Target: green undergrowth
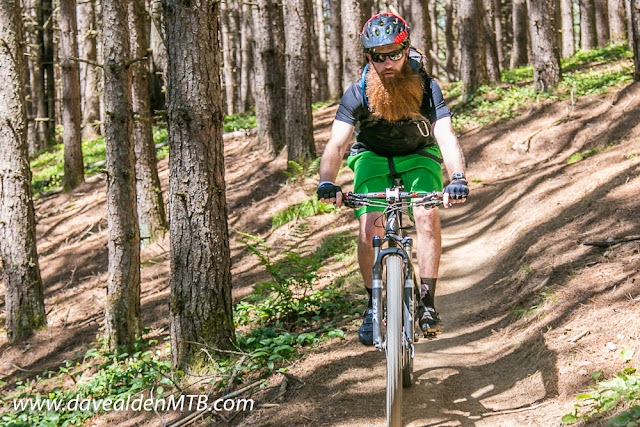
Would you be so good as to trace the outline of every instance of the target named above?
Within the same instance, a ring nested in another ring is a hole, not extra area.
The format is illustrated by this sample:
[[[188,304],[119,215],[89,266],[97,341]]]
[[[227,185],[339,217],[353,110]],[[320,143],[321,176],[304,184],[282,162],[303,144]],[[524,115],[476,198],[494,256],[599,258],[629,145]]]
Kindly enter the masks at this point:
[[[225,117],[223,123],[223,131],[226,133],[233,132],[239,130],[243,130],[255,128],[257,125],[255,112],[251,111],[247,112],[244,112]]]
[[[272,220],[272,230],[276,229],[289,222],[335,211],[334,205],[330,203],[329,204],[319,201],[315,195],[313,198],[294,205],[289,206],[275,215]]]
[[[573,164],[578,162],[582,160],[605,151],[614,146],[612,143],[607,146],[579,152],[572,154],[566,161],[567,164]]]
[[[49,191],[61,186],[64,173],[64,148],[63,144],[57,144],[47,148],[33,156],[30,164],[32,175],[32,190],[34,197],[38,197],[41,193]],[[85,178],[101,172],[104,168],[100,163],[105,160],[106,150],[104,136],[93,140],[82,140],[83,161],[85,166]],[[166,143],[167,141],[167,129],[155,127],[153,131],[154,142],[156,145]],[[158,149],[156,153],[158,159],[168,156],[168,145]]]
[[[627,60],[633,56],[626,44],[612,44],[602,48],[586,51],[580,51],[570,58],[562,60],[562,80],[553,92],[537,92],[533,86],[533,69],[531,65],[511,70],[502,70],[501,75],[501,85],[482,85],[468,103],[457,103],[452,107],[454,127],[458,130],[487,124],[506,119],[511,119],[519,115],[527,108],[541,100],[561,100],[604,93],[613,88],[631,82],[633,74],[633,63]],[[449,97],[461,97],[461,83],[457,82],[446,92]]]
[[[591,377],[597,384],[590,387],[592,391],[576,397],[584,403],[577,403],[572,411],[562,417],[562,424],[574,424],[581,421],[590,422],[597,416],[604,417],[610,414],[609,426],[635,426],[640,425],[640,379],[635,368],[629,367],[608,380],[599,381],[603,371],[597,371]],[[633,350],[625,349],[619,355],[626,363],[632,360],[634,354]],[[622,405],[626,409],[614,416],[611,412]]]
[[[132,354],[122,351],[114,353],[104,351],[104,344],[94,343],[95,347],[88,349],[82,358],[76,353],[77,361],[65,360],[62,366],[55,371],[45,371],[31,379],[14,381],[10,388],[11,392],[2,398],[3,405],[0,426],[56,426],[81,425],[95,414],[103,412],[104,408],[98,407],[97,403],[101,399],[119,399],[123,404],[130,396],[133,401],[138,396],[148,395],[148,391],[153,389],[156,396],[163,396],[172,386],[174,378],[179,379],[181,372],[171,373],[168,346],[163,350],[151,348],[158,345],[158,340],[140,340],[134,344],[134,350]],[[13,403],[20,399],[30,399],[43,405],[40,409],[27,407],[17,409]],[[57,408],[50,406],[56,401],[61,405]],[[94,403],[89,405],[89,399]]]

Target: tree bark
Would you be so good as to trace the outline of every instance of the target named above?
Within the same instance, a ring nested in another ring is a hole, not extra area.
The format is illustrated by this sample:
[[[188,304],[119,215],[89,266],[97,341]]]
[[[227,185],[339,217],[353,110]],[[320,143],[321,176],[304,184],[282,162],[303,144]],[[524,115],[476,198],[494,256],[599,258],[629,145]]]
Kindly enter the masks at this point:
[[[54,51],[53,28],[54,24],[53,9],[53,0],[42,0],[42,19],[41,26],[43,29],[43,41],[42,62],[44,69],[44,73],[46,92],[47,118],[46,122],[47,130],[47,136],[46,138],[47,144],[53,144],[55,141],[55,126],[56,118],[55,109],[56,91],[54,65]]]
[[[283,35],[284,31],[282,11],[282,7],[269,0],[258,0],[258,6],[253,8],[253,16],[256,27],[256,67],[255,71],[256,105],[256,117],[259,141],[266,144],[272,157],[276,157],[282,150],[286,144],[285,133],[285,122],[282,118],[282,112],[286,110],[286,102],[285,93],[286,83],[284,61],[284,42]]]
[[[43,38],[43,32],[40,26],[42,19],[42,9],[40,0],[28,0],[26,3],[26,12],[29,17],[28,24],[25,28],[25,33],[27,38],[29,70],[30,92],[33,117],[28,119],[33,122],[30,126],[32,135],[29,136],[29,152],[34,153],[42,149],[46,146],[47,136],[47,127],[46,120],[47,116],[46,95],[44,76],[44,72],[42,62]]]
[[[499,63],[502,68],[504,65],[504,38],[502,22],[502,17],[501,0],[493,0],[493,5],[494,15],[493,19],[496,36],[496,45]]]
[[[573,0],[561,0],[562,29],[562,55],[564,59],[572,56],[575,54],[575,40],[574,36],[573,13]]]
[[[84,170],[81,133],[81,109],[79,67],[78,62],[70,60],[78,55],[76,12],[76,0],[60,0],[60,62],[62,78],[63,94],[62,98],[63,104],[63,132],[64,154],[64,170],[63,187],[66,192],[72,190],[84,182]]]
[[[482,0],[483,9],[482,12],[482,21],[484,30],[485,44],[484,42],[486,59],[487,75],[489,82],[500,82],[500,63],[498,55],[497,40],[496,41],[497,35],[494,26],[494,18],[495,12],[493,9],[493,0]]]
[[[597,47],[596,25],[595,4],[595,0],[580,0],[580,19],[581,41],[581,50],[588,50]]]
[[[170,155],[170,205],[171,271],[170,322],[172,361],[175,370],[204,363],[203,345],[227,350],[233,346],[235,335],[232,313],[230,256],[224,174],[224,155],[222,135],[223,116],[219,75],[221,62],[218,35],[219,2],[214,0],[166,0],[164,4],[168,55],[168,116]]]
[[[608,0],[595,0],[596,33],[598,46],[604,46],[608,44],[610,40],[609,20],[608,15]]]
[[[100,134],[100,101],[99,82],[101,75],[101,70],[91,64],[79,63],[82,92],[82,136],[86,139],[96,139]],[[97,62],[97,32],[98,32],[94,2],[90,1],[77,4],[78,21],[80,40],[79,39],[80,58],[92,61]]]
[[[222,49],[224,57],[223,65],[223,69],[225,97],[225,107],[226,115],[232,115],[239,112],[236,83],[237,77],[236,71],[238,66],[236,62],[237,38],[237,34],[232,31],[231,21],[233,11],[230,7],[230,2],[221,2],[221,23]]]
[[[479,0],[461,0],[459,4],[458,14],[460,34],[461,59],[460,64],[460,77],[462,81],[462,88],[463,102],[467,102],[475,93],[479,86],[485,82],[486,74],[486,65],[483,46],[484,42],[480,12],[481,10]]]
[[[0,1],[0,79],[3,83],[0,88],[0,178],[0,253],[2,264],[2,276],[5,290],[6,327],[9,343],[28,337],[34,330],[46,326],[43,291],[36,248],[35,221],[33,204],[31,194],[31,176],[29,166],[27,147],[25,99],[23,80],[24,68],[20,8],[17,0]]]
[[[627,21],[627,36],[629,48],[633,52],[634,43],[633,45],[634,34],[632,8],[632,4],[633,0],[625,0],[625,5]]]
[[[288,160],[303,164],[312,161],[316,156],[313,134],[313,119],[311,107],[311,92],[309,47],[309,25],[308,21],[309,13],[307,0],[287,0],[285,14],[289,21],[285,28],[286,64],[286,80],[287,102],[285,118],[286,126],[286,140],[288,148]]]
[[[326,60],[322,53],[322,49],[320,45],[320,40],[324,38],[324,31],[321,36],[319,32],[323,25],[322,13],[322,9],[317,13],[317,0],[308,0],[307,10],[309,10],[309,16],[308,18],[310,33],[309,55],[311,63],[312,99],[313,102],[323,101],[328,98],[328,89],[327,91],[328,80]],[[318,18],[322,19],[320,22]]]
[[[631,14],[630,12],[631,20],[631,25],[633,34],[632,41],[633,45],[634,61],[634,81],[640,81],[640,0],[631,0]]]
[[[364,64],[364,60],[362,44],[359,36],[362,29],[362,11],[358,0],[341,0],[342,32],[343,76],[342,85],[344,90],[352,85],[351,84],[358,80]]]
[[[454,40],[454,5],[453,0],[445,0],[445,34],[446,56],[446,67],[452,72],[447,74],[447,81],[454,81],[456,72],[455,62],[456,52]]]
[[[610,36],[611,42],[622,42],[626,37],[624,17],[625,16],[624,5],[624,0],[608,0],[608,13]]]
[[[431,75],[436,76],[438,73],[438,68],[436,62],[439,58],[438,57],[440,48],[439,47],[438,32],[439,34],[437,0],[429,0],[429,16],[430,30],[431,52],[425,52],[430,59],[430,71]]]
[[[330,26],[329,41],[329,58],[328,79],[329,95],[331,99],[338,99],[343,95],[342,79],[343,81],[342,72],[343,68],[342,61],[342,33],[341,10],[341,0],[329,0],[330,4],[329,19]]]
[[[527,43],[527,9],[526,0],[513,0],[513,42],[510,67],[512,69],[528,64]]]
[[[532,58],[534,74],[534,86],[536,90],[543,91],[548,91],[557,85],[560,80],[560,56],[558,48],[553,4],[552,0],[527,0],[530,32],[532,41]]]
[[[111,349],[115,350],[120,346],[131,348],[141,331],[140,320],[140,242],[136,206],[136,193],[134,152],[132,134],[131,72],[127,62],[131,58],[128,28],[127,0],[104,1],[102,6],[105,95],[105,128],[107,188],[108,244],[109,259],[105,327]]]
[[[137,209],[141,246],[144,247],[164,235],[167,229],[162,193],[158,174],[155,150],[152,131],[152,115],[150,107],[150,97],[148,75],[148,67],[149,61],[145,60],[131,64],[132,80],[132,105],[134,117],[133,128],[133,137],[135,157],[136,191]],[[128,0],[128,9],[130,48],[132,59],[144,58],[148,55],[148,41],[145,4],[144,0]]]
[[[254,66],[253,61],[252,43],[253,39],[250,5],[242,1],[241,12],[241,21],[240,44],[241,53],[240,100],[240,105],[241,111],[249,111],[251,107],[252,96],[251,85],[251,72]]]
[[[432,48],[431,30],[429,8],[429,1],[419,0],[415,0],[411,2],[411,10],[409,16],[411,16],[411,44],[427,55],[427,59],[432,58],[429,52]],[[431,72],[429,64],[429,68],[427,71]],[[434,61],[430,61],[431,64]]]
[[[162,6],[159,0],[150,0],[151,4],[151,15],[152,23],[150,33],[150,44],[152,61],[150,71],[151,110],[161,110],[166,111],[165,93],[166,83],[167,55],[164,40],[164,24],[162,10]]]

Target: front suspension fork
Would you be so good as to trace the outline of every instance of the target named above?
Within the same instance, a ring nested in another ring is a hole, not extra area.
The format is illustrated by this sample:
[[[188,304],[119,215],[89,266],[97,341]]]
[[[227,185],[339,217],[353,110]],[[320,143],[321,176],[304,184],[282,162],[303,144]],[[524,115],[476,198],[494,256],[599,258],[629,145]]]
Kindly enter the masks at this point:
[[[373,343],[376,348],[383,349],[382,325],[383,310],[382,303],[382,258],[388,254],[402,255],[404,262],[404,274],[405,278],[404,285],[403,294],[404,307],[403,311],[405,340],[402,341],[408,346],[414,342],[413,300],[414,296],[413,272],[408,257],[412,252],[412,239],[408,237],[402,240],[403,249],[396,248],[385,249],[381,257],[380,254],[383,241],[379,236],[374,236],[373,241],[374,263],[372,270],[373,275],[372,286],[373,333]]]

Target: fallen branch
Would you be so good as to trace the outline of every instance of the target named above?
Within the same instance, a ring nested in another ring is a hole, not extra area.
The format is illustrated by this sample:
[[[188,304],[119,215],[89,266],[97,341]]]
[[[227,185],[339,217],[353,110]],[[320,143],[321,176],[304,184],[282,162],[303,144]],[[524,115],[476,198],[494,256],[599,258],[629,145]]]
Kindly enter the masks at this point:
[[[570,119],[570,113],[567,113],[563,118],[559,119],[548,125],[538,129],[525,138],[519,145],[526,145],[526,152],[529,152],[530,148],[531,140],[538,134],[545,130],[549,129],[565,122]]]
[[[523,408],[516,409],[510,410],[499,411],[487,413],[482,414],[482,416],[487,417],[491,416],[509,414],[523,412],[531,410],[533,410],[551,403],[551,401],[547,401],[539,404]]]
[[[174,423],[167,426],[168,427],[177,427],[184,426],[190,423],[195,421],[203,416],[207,413],[211,412],[220,415],[214,411],[210,411],[208,406],[206,409],[201,411],[195,412],[184,418]],[[263,383],[265,381],[261,379],[241,389],[218,398],[224,400],[229,399],[237,396]]]
[[[636,241],[640,240],[640,236],[629,236],[629,237],[614,239],[616,238],[609,238],[603,241],[585,242],[582,244],[587,246],[606,247],[610,247],[617,244],[629,242]]]
[[[586,330],[572,338],[569,339],[568,342],[573,343],[577,342],[579,340],[589,334],[590,334],[590,330]]]
[[[226,387],[224,391],[225,394],[228,393],[233,383],[242,364],[245,360],[247,356],[248,355],[243,355],[240,359],[236,364],[233,372]]]

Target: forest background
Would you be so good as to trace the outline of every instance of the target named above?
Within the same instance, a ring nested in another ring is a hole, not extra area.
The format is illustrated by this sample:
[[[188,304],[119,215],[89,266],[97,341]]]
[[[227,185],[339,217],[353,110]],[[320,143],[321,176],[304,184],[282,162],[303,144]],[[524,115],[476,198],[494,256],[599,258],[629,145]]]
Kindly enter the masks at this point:
[[[289,183],[303,182],[317,171],[318,142],[314,135],[313,113],[329,107],[361,73],[364,59],[359,39],[360,28],[370,15],[392,7],[410,22],[412,44],[425,54],[427,71],[441,82],[457,113],[456,126],[460,133],[472,132],[488,122],[509,118],[529,100],[559,100],[580,95],[580,81],[567,85],[566,76],[589,62],[634,60],[597,84],[603,89],[640,79],[640,0],[538,0],[320,1],[302,0],[242,2],[123,1],[11,0],[0,5],[0,64],[2,71],[0,114],[1,157],[0,232],[5,341],[1,351],[11,352],[45,329],[49,317],[65,308],[52,294],[77,285],[76,270],[56,272],[71,279],[52,288],[42,279],[37,227],[48,216],[43,207],[60,194],[79,196],[88,184],[106,184],[106,245],[104,313],[88,322],[102,321],[98,344],[83,357],[67,359],[62,365],[48,362],[35,377],[15,366],[3,372],[5,395],[38,396],[46,390],[68,399],[80,392],[93,396],[97,373],[116,372],[119,379],[100,393],[144,393],[160,384],[171,390],[182,390],[189,378],[206,372],[211,387],[228,392],[241,381],[262,379],[276,371],[286,378],[286,365],[303,348],[345,336],[337,325],[318,326],[326,318],[357,315],[356,300],[343,299],[334,287],[316,288],[321,262],[348,249],[353,241],[341,234],[328,240],[315,252],[302,245],[312,232],[302,226],[294,232],[293,245],[272,249],[262,237],[244,233],[240,239],[246,253],[255,255],[271,276],[257,285],[255,296],[241,302],[232,299],[232,259],[224,152],[242,146],[222,133],[255,128],[257,142],[270,159],[287,156],[280,175]],[[162,255],[170,260],[168,304],[170,364],[163,352],[151,353],[161,333],[150,339],[142,308],[141,250],[168,240],[171,249]],[[329,212],[333,209],[312,199],[286,209],[270,224],[275,228],[292,219]],[[487,114],[487,98],[504,98],[504,87],[522,85],[527,82],[527,94]],[[98,218],[72,237],[72,243],[80,243],[104,225]],[[77,383],[88,354],[97,361],[95,376]],[[163,190],[157,162],[168,155],[169,191]],[[9,424],[47,415],[9,412],[2,421]],[[52,391],[50,386],[67,373],[72,383]],[[66,414],[75,422],[85,421],[87,414]],[[600,152],[578,152],[584,158]],[[274,185],[264,181],[262,192]],[[82,215],[87,206],[70,215]]]

